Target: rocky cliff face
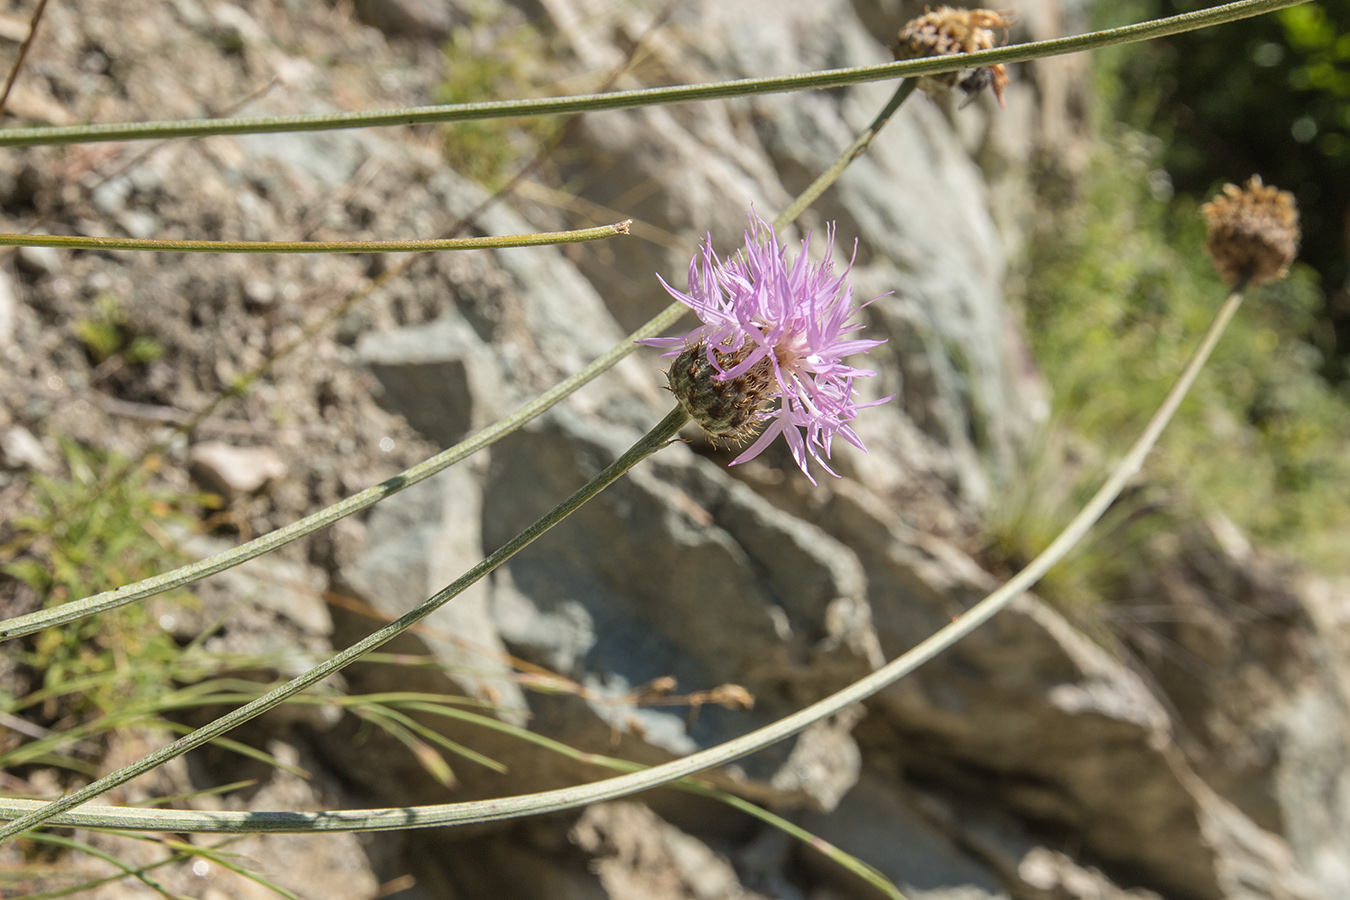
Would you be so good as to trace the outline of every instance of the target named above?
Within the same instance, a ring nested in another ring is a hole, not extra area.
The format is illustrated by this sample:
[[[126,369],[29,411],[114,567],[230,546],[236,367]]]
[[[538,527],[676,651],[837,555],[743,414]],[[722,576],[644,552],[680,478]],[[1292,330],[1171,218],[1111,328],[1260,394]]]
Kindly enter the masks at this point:
[[[916,96],[801,223],[856,242],[855,292],[884,298],[867,309],[878,395],[897,396],[856,423],[871,455],[837,447],[840,478],[811,487],[782,451],[737,468],[698,437],[663,451],[392,649],[436,657],[443,669],[365,664],[345,674],[347,689],[448,691],[493,704],[501,717],[578,748],[652,763],[723,741],[837,690],[926,637],[997,584],[972,558],[982,510],[1018,472],[1020,455],[1045,418],[1048,402],[1003,291],[1030,210],[1029,161],[1049,153],[1071,169],[1082,148],[1071,113],[1084,102],[1080,60],[1019,68],[1003,112],[986,99],[959,111]],[[715,776],[715,782],[767,806],[877,867],[913,898],[1349,898],[1350,590],[1265,558],[1220,521],[1179,534],[1121,602],[1147,608],[1153,624],[1123,633],[1119,653],[1107,652],[1034,597],[1025,597],[960,646],[862,706]],[[286,359],[246,400],[206,423],[192,440],[268,448],[289,471],[267,491],[235,497],[231,513],[249,528],[275,527],[459,440],[575,371],[669,302],[654,272],[681,286],[691,249],[704,232],[731,248],[751,207],[769,216],[805,186],[882,106],[891,86],[887,85],[585,115],[559,151],[555,173],[570,199],[539,185],[476,216],[479,233],[512,233],[635,217],[638,237],[597,245],[435,256],[421,261]],[[125,253],[23,254],[2,275],[14,311],[1,381],[10,427],[135,447],[153,410],[192,410],[390,262],[361,257],[161,258]],[[629,447],[669,406],[656,356],[644,350],[511,438],[308,544],[306,556],[202,587],[203,609],[172,620],[183,637],[243,601],[217,640],[221,647],[291,654],[347,643],[439,589]],[[327,6],[177,2],[52,7],[20,115],[107,120],[209,115],[244,97],[248,114],[429,103],[444,64],[435,45],[471,12],[426,0]],[[488,196],[442,160],[436,133],[413,128],[5,153],[1,188],[8,229],[251,238],[436,236]],[[825,898],[872,896],[809,848],[711,801],[665,792],[542,821],[375,837],[254,838],[246,852],[274,879],[306,896],[367,897],[393,883],[408,897]],[[652,32],[655,5],[545,0],[474,7],[479,36],[527,20],[549,37],[558,73],[608,73],[642,47],[618,86],[735,78],[886,61],[886,36],[917,10],[910,3],[685,0]],[[435,723],[446,735],[507,765],[505,774],[461,763],[453,790],[437,783],[401,746],[350,717],[298,715],[266,718],[242,735],[313,772],[309,782],[277,770],[246,802],[254,808],[419,804],[519,793],[595,778],[598,770],[475,726]],[[131,326],[169,350],[142,372],[100,372],[73,353],[69,327],[99,294],[119,297]],[[1075,6],[1044,0],[1021,10],[1026,38],[1081,27]],[[166,775],[197,787],[234,780],[233,764],[214,757]]]

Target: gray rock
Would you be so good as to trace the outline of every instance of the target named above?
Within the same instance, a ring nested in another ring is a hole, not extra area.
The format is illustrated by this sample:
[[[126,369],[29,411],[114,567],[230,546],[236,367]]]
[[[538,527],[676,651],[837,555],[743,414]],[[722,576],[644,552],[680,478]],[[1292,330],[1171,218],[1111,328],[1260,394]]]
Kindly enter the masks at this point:
[[[144,210],[128,209],[122,211],[117,217],[118,222],[130,237],[138,239],[148,239],[156,236],[162,228],[162,223],[158,217],[152,213]]]
[[[106,215],[114,215],[123,211],[133,189],[132,181],[126,176],[119,176],[103,181],[92,193],[90,199],[95,208],[100,212]]]
[[[326,639],[332,634],[333,626],[329,609],[322,592],[325,585],[321,575],[310,568],[284,560],[254,560],[211,577],[204,583],[236,603],[247,602],[281,617],[307,637],[303,643],[313,644],[313,639]],[[195,545],[204,556],[207,550],[220,553],[225,548],[219,545],[209,546]],[[183,627],[180,615],[178,628]]]
[[[826,221],[837,221],[845,261],[854,237],[861,242],[854,278],[857,297],[893,294],[869,312],[870,330],[892,341],[869,359],[885,373],[875,395],[901,391],[904,402],[870,411],[858,424],[875,457],[903,459],[909,472],[931,471],[977,504],[989,498],[989,470],[1003,477],[1045,410],[1043,390],[1022,391],[1029,383],[1018,368],[1003,300],[1004,245],[991,217],[982,176],[951,124],[930,102],[907,103],[867,155],[857,160],[803,221],[820,232]],[[593,114],[579,128],[587,155],[605,175],[580,186],[587,199],[612,207],[635,195],[624,211],[693,243],[711,228],[718,247],[733,250],[751,205],[766,214],[783,206],[838,154],[886,101],[891,86],[864,85],[837,93],[775,95],[676,110],[657,109]],[[886,61],[890,53],[871,39],[845,2],[791,6],[708,2],[682,7],[682,15],[701,29],[700,51],[728,78]],[[583,257],[583,267],[625,327],[634,327],[670,302],[653,280],[635,287],[626,271],[659,270],[681,289],[689,252],[638,246],[624,272]],[[844,470],[880,492],[893,487],[897,477],[887,466],[843,448]],[[577,0],[574,5],[599,16],[593,5]],[[687,81],[707,77],[691,67]]]
[[[1344,699],[1350,686],[1350,644],[1340,623],[1350,605],[1350,592],[1336,582],[1299,571],[1286,562],[1255,551],[1230,521],[1216,518],[1187,527],[1176,539],[1155,542],[1152,565],[1134,576],[1130,597],[1119,609],[1121,640],[1133,651],[1169,704],[1187,739],[1182,746],[1203,781],[1263,828],[1285,834],[1301,867],[1335,897],[1346,883],[1350,864],[1339,851],[1350,822],[1350,709]]]
[[[888,779],[868,773],[830,815],[808,814],[802,827],[870,864],[896,884],[907,897],[928,900],[979,900],[1009,897],[995,873],[934,826],[905,791]],[[833,874],[818,857],[805,857],[814,867],[824,868],[827,877]]]
[[[379,140],[358,132],[328,131],[312,133],[284,133],[247,135],[233,139],[234,145],[245,155],[240,161],[242,175],[244,165],[254,176],[272,166],[279,166],[291,176],[314,182],[325,191],[347,186],[361,165],[379,146]]]
[[[744,889],[730,863],[698,839],[663,821],[639,802],[600,803],[588,808],[568,835],[577,847],[591,856],[590,869],[595,872],[607,897],[616,900],[717,900],[736,898],[751,900],[761,895]]]
[[[17,249],[17,260],[21,268],[34,274],[47,275],[54,275],[62,269],[62,253],[55,248],[51,247],[23,246]]]
[[[1042,847],[1035,847],[1021,859],[1016,874],[1030,888],[1043,892],[1045,896],[1077,900],[1161,900],[1156,893],[1141,889],[1123,890],[1109,881],[1098,869],[1079,866],[1065,854]]]
[[[190,467],[194,477],[210,490],[220,494],[228,500],[236,497],[251,495],[266,489],[270,484],[285,478],[289,470],[286,464],[275,451],[265,447],[240,447],[219,442],[210,441],[195,444],[189,454]]]
[[[869,309],[869,331],[890,339],[870,360],[883,374],[868,390],[900,397],[857,423],[872,454],[839,453],[847,481],[795,494],[770,457],[742,472],[765,496],[683,447],[662,451],[491,577],[484,623],[458,626],[495,634],[511,652],[572,682],[563,694],[523,695],[532,727],[570,744],[655,761],[713,743],[823,695],[936,630],[993,586],[991,578],[953,544],[912,530],[880,498],[947,490],[972,507],[984,503],[1046,411],[1044,392],[1003,304],[1004,248],[1017,242],[998,231],[1017,215],[993,216],[985,177],[964,148],[973,138],[934,105],[916,100],[803,224],[837,221],[841,237],[860,237],[854,287],[860,297],[890,294]],[[971,855],[977,825],[913,813],[899,778],[874,774],[863,790],[849,788],[869,761],[895,760],[908,776],[934,780],[1073,835],[1104,871],[1127,870],[1155,889],[1196,898],[1232,893],[1238,877],[1270,895],[1311,896],[1281,840],[1205,789],[1176,745],[1169,713],[1139,678],[1034,599],[1023,599],[976,635],[871,703],[867,720],[833,722],[741,765],[737,789],[768,802],[839,809],[844,849],[877,847],[881,857],[913,838],[924,851],[890,859],[895,879],[932,896],[999,896],[1011,890],[1146,896],[1137,885],[1119,886],[1090,866],[1029,865],[1041,888],[1017,874],[1041,843],[1023,834],[1014,853]],[[443,444],[467,432],[494,400],[516,403],[574,369],[670,301],[648,272],[670,272],[679,287],[692,243],[711,227],[720,248],[735,246],[748,205],[771,212],[826,164],[886,98],[883,87],[587,116],[579,130],[583,155],[600,169],[580,192],[680,237],[661,246],[628,242],[615,255],[579,253],[583,281],[561,253],[493,253],[491,297],[458,303],[458,316],[361,339],[361,354],[384,383],[386,403]],[[471,483],[457,490],[481,516],[482,550],[499,545],[621,452],[661,413],[653,369],[630,365],[494,448],[478,501]],[[841,4],[776,10],[769,28],[762,7],[703,4],[680,13],[710,36],[699,46],[723,77],[883,60],[885,55]],[[695,716],[641,703],[641,686],[674,675],[682,692],[737,683],[757,698],[753,712],[702,706]],[[583,0],[549,0],[544,9],[583,59],[608,59],[609,35],[586,27],[589,20],[634,30],[637,18],[609,19]],[[443,172],[427,179],[427,189],[445,209],[467,210],[482,192]],[[425,572],[430,537],[396,565],[371,562],[367,584],[393,587],[396,569]],[[497,208],[479,226],[498,234],[529,229],[515,214]],[[421,526],[435,534],[450,513],[433,504]],[[674,77],[706,78],[706,72],[672,60]],[[949,520],[964,515],[949,499],[935,505]],[[390,374],[394,365],[418,374],[402,385]],[[569,775],[554,767],[529,784]]]
[[[260,44],[267,40],[267,33],[260,23],[241,7],[227,2],[214,4],[211,11],[214,27],[215,40],[222,41],[226,46],[241,47]]]
[[[850,734],[862,712],[861,707],[845,711],[836,717],[811,725],[798,736],[787,759],[771,780],[771,786],[783,796],[809,798],[817,808],[827,812],[834,810],[842,799],[858,782],[862,761],[861,752]]]
[[[358,17],[364,22],[390,35],[434,42],[444,41],[449,35],[453,26],[464,18],[457,5],[449,0],[355,0],[354,7]]]
[[[19,425],[11,425],[0,431],[0,462],[8,469],[29,469],[37,472],[50,473],[54,467],[53,460],[41,443],[30,431]]]
[[[262,654],[282,648],[289,650],[322,649],[333,632],[333,621],[322,593],[327,583],[322,573],[311,567],[274,556],[254,559],[204,579],[197,591],[201,605],[191,604],[160,614],[160,625],[185,642],[199,638],[202,630],[247,604],[270,618],[280,619],[279,633],[263,645],[242,643],[237,640],[239,617],[221,631],[232,641],[228,650],[242,654]],[[196,535],[182,541],[183,550],[202,559],[228,549],[226,542]]]
[[[366,522],[367,545],[359,566],[341,573],[346,589],[390,619],[403,614],[476,564],[484,555],[481,533],[482,493],[478,480],[478,465],[455,467],[379,505]],[[482,581],[428,616],[417,640],[443,664],[460,690],[472,697],[489,700],[503,710],[522,710],[526,708],[520,689],[510,677],[511,670],[504,647],[488,616],[489,586]],[[406,689],[414,673],[392,673],[390,677],[403,680],[372,689]]]
[[[402,329],[395,332],[371,332],[363,336],[357,347],[359,357],[379,379],[383,392],[379,399],[383,406],[404,416],[414,428],[442,447],[451,446],[504,413],[496,367],[487,349],[469,326],[457,317],[445,317],[423,326]]]
[[[250,835],[233,842],[242,856],[221,861],[211,855],[191,854],[176,860],[168,858],[151,842],[123,833],[82,831],[81,840],[127,866],[153,867],[156,892],[217,898],[257,896],[260,879],[292,892],[318,891],[334,900],[356,900],[376,895],[379,885],[364,841],[354,834]],[[118,793],[120,802],[146,802],[168,795],[187,796],[178,803],[207,813],[222,810],[318,810],[332,805],[337,785],[321,774],[314,777],[315,760],[290,744],[272,739],[262,749],[280,762],[277,768],[221,753],[216,759],[215,780],[201,778],[201,772],[179,758]],[[109,751],[109,761],[126,765],[147,753],[169,744],[175,735],[143,728],[117,730]],[[201,789],[203,783],[224,783],[242,768],[260,782],[254,791],[234,794],[225,800]],[[115,878],[87,892],[100,900],[135,900],[147,896],[136,889],[142,885]],[[65,873],[93,879],[118,870],[93,867],[87,859],[80,859]],[[247,860],[246,868],[233,860]]]
[[[809,485],[777,449],[738,469],[700,439],[661,451],[556,530],[385,650],[429,665],[361,664],[343,672],[339,688],[437,692],[583,750],[654,763],[737,735],[845,685],[957,617],[994,583],[969,555],[980,509],[1015,472],[1015,452],[1046,414],[1045,393],[1001,293],[1009,256],[1024,239],[1031,199],[1022,174],[1045,153],[1072,158],[1073,96],[1088,84],[1059,61],[1018,69],[1006,113],[945,109],[916,97],[788,238],[837,222],[841,265],[859,240],[853,274],[869,332],[890,341],[871,355],[867,397],[898,396],[856,423],[871,455],[839,448],[841,480]],[[1136,672],[1029,597],[974,635],[870,703],[707,778],[803,822],[884,869],[915,898],[1311,898],[1343,896],[1347,862],[1347,587],[1285,571],[1221,528],[1192,535],[1129,588],[1146,604],[1166,603],[1178,626],[1120,635],[1143,667]],[[653,274],[681,284],[693,245],[708,231],[723,252],[737,245],[749,206],[769,217],[818,173],[884,102],[888,85],[585,115],[558,169],[580,198],[642,221],[635,237],[582,246],[431,255],[344,315],[337,340],[314,336],[241,400],[243,417],[215,423],[247,432],[287,412],[276,443],[293,471],[252,507],[275,526],[408,465],[433,442],[448,445],[570,375],[670,301]],[[271,655],[288,674],[433,594],[622,452],[671,405],[653,355],[644,350],[493,449],[310,541],[308,553],[326,567],[250,567],[199,586],[200,607],[156,605],[157,619],[185,641],[222,621],[207,649]],[[0,174],[11,210],[41,209],[54,230],[270,238],[330,230],[341,236],[435,236],[488,197],[446,166],[428,128],[167,141],[82,203],[79,186],[52,175],[46,150],[17,150]],[[659,791],[652,806],[684,810],[679,830],[632,802],[543,821],[317,844],[255,840],[247,852],[325,894],[375,894],[383,873],[416,873],[415,897],[722,897],[757,889],[785,900],[861,897],[860,888],[781,835]],[[394,44],[322,4],[128,3],[52,5],[38,64],[64,99],[116,121],[210,116],[275,74],[280,88],[251,100],[248,115],[426,102],[440,77],[431,45]],[[125,298],[129,329],[172,349],[137,399],[193,410],[312,321],[312,315],[397,260],[343,257],[156,258],[19,250],[35,304],[61,322],[81,317],[90,291]],[[505,773],[452,758],[455,785],[440,784],[398,740],[347,715],[287,712],[242,736],[310,769],[326,796],[280,777],[259,782],[263,805],[398,805],[497,796],[595,779],[596,769],[493,730],[437,718],[425,724],[503,764]],[[879,62],[906,3],[685,0],[621,83],[701,81]],[[508,20],[524,12],[560,46],[568,72],[607,70],[644,34],[658,3],[544,0],[484,12]],[[356,8],[388,33],[438,41],[458,23],[458,4],[403,0]],[[477,215],[474,231],[507,235],[566,225],[576,213],[545,207],[535,194]],[[156,35],[156,66],[116,53],[118,91],[78,64],[90,47],[124,44],[121,16]],[[24,354],[31,378],[90,384],[90,367],[55,348],[69,339],[53,329]],[[1031,36],[1075,29],[1083,4],[1037,0],[1022,7]],[[123,162],[94,152],[58,156],[71,171],[116,172]],[[117,425],[90,415],[93,440]],[[319,588],[346,607],[329,617]]]

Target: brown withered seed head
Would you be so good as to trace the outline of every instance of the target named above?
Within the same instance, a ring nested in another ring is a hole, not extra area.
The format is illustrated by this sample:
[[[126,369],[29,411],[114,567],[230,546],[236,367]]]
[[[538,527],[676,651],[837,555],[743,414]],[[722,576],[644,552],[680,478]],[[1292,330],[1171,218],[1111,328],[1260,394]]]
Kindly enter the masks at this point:
[[[699,424],[714,445],[738,446],[757,434],[773,401],[781,393],[769,358],[763,359],[744,374],[730,379],[722,379],[707,357],[705,344],[701,342],[685,348],[673,361],[667,373],[670,389],[695,422]],[[731,369],[747,357],[751,347],[732,353],[716,353],[722,369]]]
[[[897,59],[912,59],[968,53],[995,47],[995,29],[1002,29],[1004,41],[1014,20],[1008,12],[980,9],[964,10],[942,6],[910,21],[900,31],[893,52]],[[988,83],[1000,103],[1004,106],[1003,91],[1010,82],[1005,69],[1000,63],[983,69],[965,70],[920,77],[920,86],[929,93],[940,96],[959,84],[970,93]]]
[[[1243,187],[1227,184],[1222,193],[1201,207],[1208,230],[1206,248],[1220,277],[1232,285],[1246,277],[1249,287],[1284,278],[1297,254],[1300,237],[1297,208],[1292,194],[1264,184],[1259,176],[1253,175]]]

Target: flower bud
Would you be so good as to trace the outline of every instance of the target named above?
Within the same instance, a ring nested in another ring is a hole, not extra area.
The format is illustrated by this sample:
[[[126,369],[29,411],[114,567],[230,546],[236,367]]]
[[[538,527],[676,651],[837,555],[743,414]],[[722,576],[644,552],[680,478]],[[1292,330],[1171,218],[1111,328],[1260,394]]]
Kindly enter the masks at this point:
[[[739,445],[753,436],[768,417],[768,410],[780,391],[770,360],[766,356],[743,374],[728,378],[721,373],[735,367],[749,356],[749,349],[723,354],[714,350],[721,370],[709,361],[706,344],[701,341],[685,348],[674,360],[667,373],[670,389],[695,422],[699,424],[714,444],[720,441],[732,446]]]

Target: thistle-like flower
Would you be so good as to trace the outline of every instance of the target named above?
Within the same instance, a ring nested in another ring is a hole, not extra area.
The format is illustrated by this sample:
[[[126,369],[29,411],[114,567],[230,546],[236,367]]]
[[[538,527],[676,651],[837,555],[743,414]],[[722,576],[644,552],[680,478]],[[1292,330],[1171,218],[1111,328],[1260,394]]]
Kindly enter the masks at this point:
[[[1297,253],[1300,237],[1297,208],[1292,194],[1264,184],[1258,175],[1253,175],[1244,187],[1227,184],[1223,193],[1201,207],[1208,230],[1206,248],[1221,278],[1235,285],[1245,276],[1249,287],[1284,278]]]
[[[995,47],[994,29],[1003,29],[1005,41],[1013,20],[1007,13],[985,9],[958,9],[942,6],[908,22],[899,32],[896,45],[892,48],[896,58],[901,60],[961,54]],[[991,87],[1000,105],[1004,106],[1003,91],[1010,82],[1004,66],[996,65],[920,77],[919,85],[928,93],[940,97],[956,85],[972,98],[985,87]]]
[[[717,256],[708,237],[690,263],[687,294],[660,280],[668,292],[698,315],[703,324],[684,337],[650,338],[640,343],[670,350],[662,355],[675,358],[667,374],[671,391],[713,442],[740,446],[766,422],[763,432],[732,464],[742,463],[758,455],[781,434],[802,471],[815,483],[808,469],[808,455],[834,475],[827,462],[835,434],[867,451],[849,425],[861,408],[885,403],[890,397],[868,403],[856,402],[853,381],[876,373],[844,364],[842,358],[871,350],[885,341],[850,338],[863,325],[849,322],[861,306],[854,307],[848,270],[836,277],[831,259],[834,242],[833,225],[827,231],[825,259],[813,264],[808,257],[810,236],[802,242],[801,253],[791,262],[768,223],[751,214],[744,248],[724,264]]]

